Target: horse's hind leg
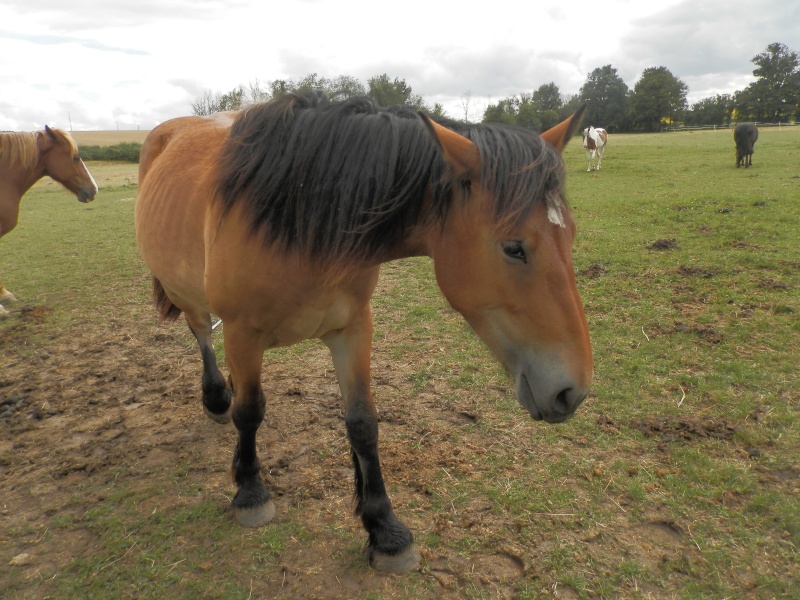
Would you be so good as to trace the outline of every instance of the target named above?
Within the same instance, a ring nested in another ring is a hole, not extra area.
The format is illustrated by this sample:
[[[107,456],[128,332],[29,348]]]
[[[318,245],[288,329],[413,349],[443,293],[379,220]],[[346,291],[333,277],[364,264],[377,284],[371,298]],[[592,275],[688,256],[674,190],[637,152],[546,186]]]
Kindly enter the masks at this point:
[[[377,570],[403,573],[414,570],[419,566],[420,554],[413,542],[413,536],[406,526],[398,520],[394,513],[383,481],[378,452],[378,416],[372,401],[370,389],[370,360],[372,333],[372,320],[371,311],[368,305],[357,321],[345,329],[326,336],[322,339],[331,352],[345,406],[345,422],[355,469],[356,514],[361,516],[362,522],[370,537],[366,553],[369,564]]]
[[[214,421],[224,424],[230,422],[231,391],[218,367],[214,350],[211,341],[212,327],[210,315],[204,312],[184,311],[185,317],[188,325],[199,345],[203,362],[202,391],[202,399],[205,412]]]

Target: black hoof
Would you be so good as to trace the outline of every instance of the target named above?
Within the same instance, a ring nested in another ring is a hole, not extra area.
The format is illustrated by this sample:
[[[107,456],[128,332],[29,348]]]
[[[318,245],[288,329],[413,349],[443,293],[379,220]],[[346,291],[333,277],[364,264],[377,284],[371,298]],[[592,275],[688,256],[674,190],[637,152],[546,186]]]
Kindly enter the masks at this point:
[[[206,389],[204,385],[203,396],[203,404],[205,413],[209,418],[218,423],[225,424],[231,421],[231,391],[226,385],[219,387],[216,386]]]

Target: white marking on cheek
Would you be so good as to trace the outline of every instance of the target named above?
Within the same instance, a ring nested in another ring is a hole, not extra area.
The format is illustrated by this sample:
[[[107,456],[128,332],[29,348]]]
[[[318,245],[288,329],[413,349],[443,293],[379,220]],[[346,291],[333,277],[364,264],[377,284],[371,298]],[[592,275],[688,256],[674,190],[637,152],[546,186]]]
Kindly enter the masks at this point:
[[[548,218],[550,222],[563,228],[566,227],[565,226],[560,208],[549,206],[548,209]]]

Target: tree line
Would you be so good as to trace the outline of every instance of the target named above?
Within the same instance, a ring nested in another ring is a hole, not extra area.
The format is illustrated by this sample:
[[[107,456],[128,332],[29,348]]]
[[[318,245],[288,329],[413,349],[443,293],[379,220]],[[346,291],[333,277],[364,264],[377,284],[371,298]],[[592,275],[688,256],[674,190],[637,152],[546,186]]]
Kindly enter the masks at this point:
[[[729,125],[736,122],[786,122],[800,120],[800,56],[782,43],[773,43],[753,58],[755,80],[743,90],[702,99],[689,107],[687,100],[688,86],[663,66],[646,68],[633,88],[629,88],[610,64],[593,69],[577,94],[562,94],[555,82],[546,83],[530,93],[524,92],[488,105],[482,117],[482,122],[500,122],[542,131],[565,119],[581,104],[587,103],[585,121],[613,132],[655,132],[666,126]],[[264,87],[257,82],[223,93],[207,92],[191,104],[194,115],[203,115],[226,110],[237,110],[248,103],[262,101],[284,92],[307,90],[323,90],[331,97],[342,99],[357,96],[368,96],[382,106],[401,104],[415,106],[437,115],[447,116],[440,104],[428,105],[403,78],[391,78],[385,74],[370,78],[365,85],[353,77],[343,75],[330,80],[311,73],[300,80],[272,80]],[[462,98],[466,117],[470,96],[468,92]]]

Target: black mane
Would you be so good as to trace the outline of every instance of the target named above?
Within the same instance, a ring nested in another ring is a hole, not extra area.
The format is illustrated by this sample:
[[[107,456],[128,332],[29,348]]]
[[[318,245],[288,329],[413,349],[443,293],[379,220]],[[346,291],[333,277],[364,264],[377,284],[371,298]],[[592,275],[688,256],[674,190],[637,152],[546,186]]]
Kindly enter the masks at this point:
[[[356,98],[332,103],[323,93],[311,92],[282,95],[268,102],[250,106],[238,115],[224,148],[219,167],[217,196],[225,212],[241,202],[250,218],[253,233],[263,235],[265,240],[311,255],[330,264],[367,258],[403,239],[413,225],[426,218],[443,218],[451,205],[453,185],[469,186],[464,182],[452,183],[438,147],[413,107],[380,108],[367,98]],[[498,199],[495,214],[500,223],[522,218],[536,202],[561,202],[563,165],[558,154],[530,132],[496,125],[467,125],[443,119],[435,120],[474,141],[479,148],[482,164],[481,184]],[[422,216],[423,200],[429,190],[431,212]]]

